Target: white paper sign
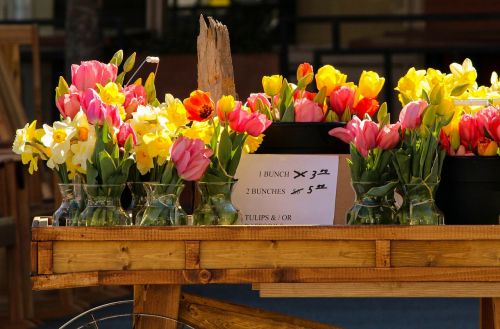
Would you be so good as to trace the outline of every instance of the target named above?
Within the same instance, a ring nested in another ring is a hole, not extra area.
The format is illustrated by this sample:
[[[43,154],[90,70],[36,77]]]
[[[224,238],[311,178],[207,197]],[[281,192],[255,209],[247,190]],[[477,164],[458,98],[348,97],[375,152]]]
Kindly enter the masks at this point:
[[[232,196],[233,203],[241,212],[239,224],[258,225],[332,225],[334,216],[337,184],[339,159],[338,155],[296,155],[274,154],[251,154],[242,156],[236,175],[238,181],[234,188]]]

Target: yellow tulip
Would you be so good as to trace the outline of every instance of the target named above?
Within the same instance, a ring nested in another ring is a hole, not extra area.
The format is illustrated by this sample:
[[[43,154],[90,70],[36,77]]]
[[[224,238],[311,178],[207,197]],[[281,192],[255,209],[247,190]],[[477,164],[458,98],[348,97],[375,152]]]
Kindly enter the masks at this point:
[[[224,114],[231,112],[235,107],[236,104],[233,96],[231,95],[223,95],[218,101],[216,107],[219,118],[224,116]]]
[[[245,141],[243,149],[245,153],[254,153],[260,146],[263,140],[264,134],[260,134],[259,136],[255,137],[248,135],[247,139]]]
[[[380,92],[385,82],[385,78],[379,76],[376,72],[372,71],[364,71],[364,69],[359,79],[358,91],[363,97],[370,98],[376,98]]]
[[[273,75],[271,76],[264,76],[262,79],[262,85],[265,93],[269,96],[274,96],[278,94],[279,93],[282,86],[283,81],[283,77],[280,75]]]
[[[326,87],[326,95],[329,96],[335,88],[342,85],[346,83],[347,75],[344,74],[330,65],[325,65],[319,69],[315,77],[316,79],[316,84],[319,91],[324,87]]]

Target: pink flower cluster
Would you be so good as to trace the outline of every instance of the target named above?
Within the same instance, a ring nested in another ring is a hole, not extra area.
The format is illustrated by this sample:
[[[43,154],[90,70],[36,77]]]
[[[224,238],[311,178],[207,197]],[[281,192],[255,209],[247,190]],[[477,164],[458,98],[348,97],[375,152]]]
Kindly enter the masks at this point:
[[[399,143],[400,139],[399,129],[401,126],[400,122],[393,124],[387,124],[379,129],[379,125],[368,118],[362,120],[355,116],[347,123],[345,128],[340,127],[332,129],[329,134],[340,139],[346,143],[353,143],[356,148],[363,157],[368,157],[369,151],[377,147],[384,150],[388,150],[393,148]]]
[[[231,129],[239,133],[246,133],[254,137],[257,137],[261,134],[271,125],[272,121],[268,120],[265,114],[263,114],[256,110],[255,102],[257,98],[262,97],[258,94],[252,94],[253,99],[250,107],[251,111],[249,112],[243,109],[241,101],[236,101],[234,107],[231,112],[224,114],[218,114],[219,118],[228,122]],[[260,100],[262,101],[266,100],[268,102],[265,98]],[[217,104],[216,108],[219,108],[219,104]]]

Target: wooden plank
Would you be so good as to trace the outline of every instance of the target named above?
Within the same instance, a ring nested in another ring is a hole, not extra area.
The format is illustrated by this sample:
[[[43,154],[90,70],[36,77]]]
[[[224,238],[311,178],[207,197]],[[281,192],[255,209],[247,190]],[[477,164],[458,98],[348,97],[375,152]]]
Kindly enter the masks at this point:
[[[105,270],[136,270],[147,269],[151,270],[168,269],[182,269],[185,265],[185,246],[183,242],[179,241],[136,241],[124,242],[102,241],[91,242],[87,241],[81,242],[74,242],[58,241],[54,243],[54,273],[66,273]]]
[[[496,329],[500,329],[500,298],[493,298],[492,301],[493,306],[493,310],[494,328]]]
[[[261,240],[413,240],[417,241],[434,240],[500,240],[500,225],[494,225],[418,226],[293,226],[236,226],[186,226],[164,227],[62,227],[34,228],[32,232],[32,240],[39,241],[64,240],[79,241],[121,241],[132,240],[136,241],[183,240],[193,241],[198,240],[202,241]]]
[[[185,293],[183,293],[181,299],[180,313],[179,317],[181,321],[195,327],[200,327],[201,323],[204,329],[216,329],[220,328],[243,329],[251,328],[256,329],[272,328],[291,329],[307,328],[312,329],[336,329],[337,327],[306,320],[260,309],[224,302],[217,300]]]
[[[304,283],[361,282],[500,282],[500,270],[493,268],[285,268],[277,268],[275,269],[257,269],[167,270],[150,270],[85,272],[75,273],[83,277],[87,274],[91,277],[97,276],[97,282],[101,285],[129,285],[152,284],[251,284],[256,282],[263,283]],[[32,276],[33,285],[36,290],[59,289],[70,287],[74,283],[63,280],[57,281],[59,276],[65,277],[70,274],[58,274],[50,276]],[[43,286],[48,282],[49,286]]]
[[[422,267],[426,266],[451,267],[455,266],[459,267],[492,266],[500,267],[500,240],[496,241],[399,241],[393,241],[391,254],[392,258],[392,265],[396,267]]]
[[[200,242],[198,241],[186,241],[185,244],[185,268],[188,269],[199,269],[200,267]]]
[[[32,278],[32,286],[33,290],[47,290],[60,289],[82,287],[86,287],[95,286],[99,285],[99,277],[98,272],[84,272],[82,273],[75,273],[52,275],[39,275]]]
[[[141,285],[139,286],[134,286],[134,313],[150,314],[164,316],[175,320],[178,318],[181,289],[180,285]],[[169,323],[152,318],[139,318],[134,325],[134,328],[141,329],[174,329],[178,327],[173,322]]]
[[[391,265],[390,259],[391,257],[391,241],[387,240],[377,240],[376,243],[376,267],[390,267]]]
[[[31,242],[31,258],[30,256],[31,262],[31,273],[35,275],[38,273],[38,242],[34,241],[36,242]]]
[[[496,329],[494,328],[493,299],[491,298],[481,298],[480,301],[480,319],[479,328],[482,329]]]
[[[38,274],[53,274],[53,243],[50,241],[46,242],[38,242]]]
[[[30,44],[32,35],[32,25],[20,25],[0,24],[0,29],[1,41],[2,43],[23,44]]]
[[[350,282],[348,283],[261,283],[260,288],[260,296],[263,297],[500,297],[500,283],[484,282],[374,282]]]
[[[200,264],[202,268],[218,269],[229,268],[253,268],[302,267],[370,267],[375,265],[375,244],[371,241],[202,241],[200,247]]]

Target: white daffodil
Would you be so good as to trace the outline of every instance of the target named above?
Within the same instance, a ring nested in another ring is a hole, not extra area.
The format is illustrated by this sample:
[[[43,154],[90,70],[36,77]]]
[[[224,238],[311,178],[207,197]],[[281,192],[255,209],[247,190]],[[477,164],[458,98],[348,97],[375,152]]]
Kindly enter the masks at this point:
[[[65,163],[69,153],[70,149],[70,145],[71,139],[76,133],[76,129],[71,123],[69,116],[63,121],[55,121],[53,127],[45,124],[44,123],[43,128],[46,134],[40,139],[43,145],[51,149],[52,153],[50,157],[47,162],[47,166],[52,169],[61,164]]]

